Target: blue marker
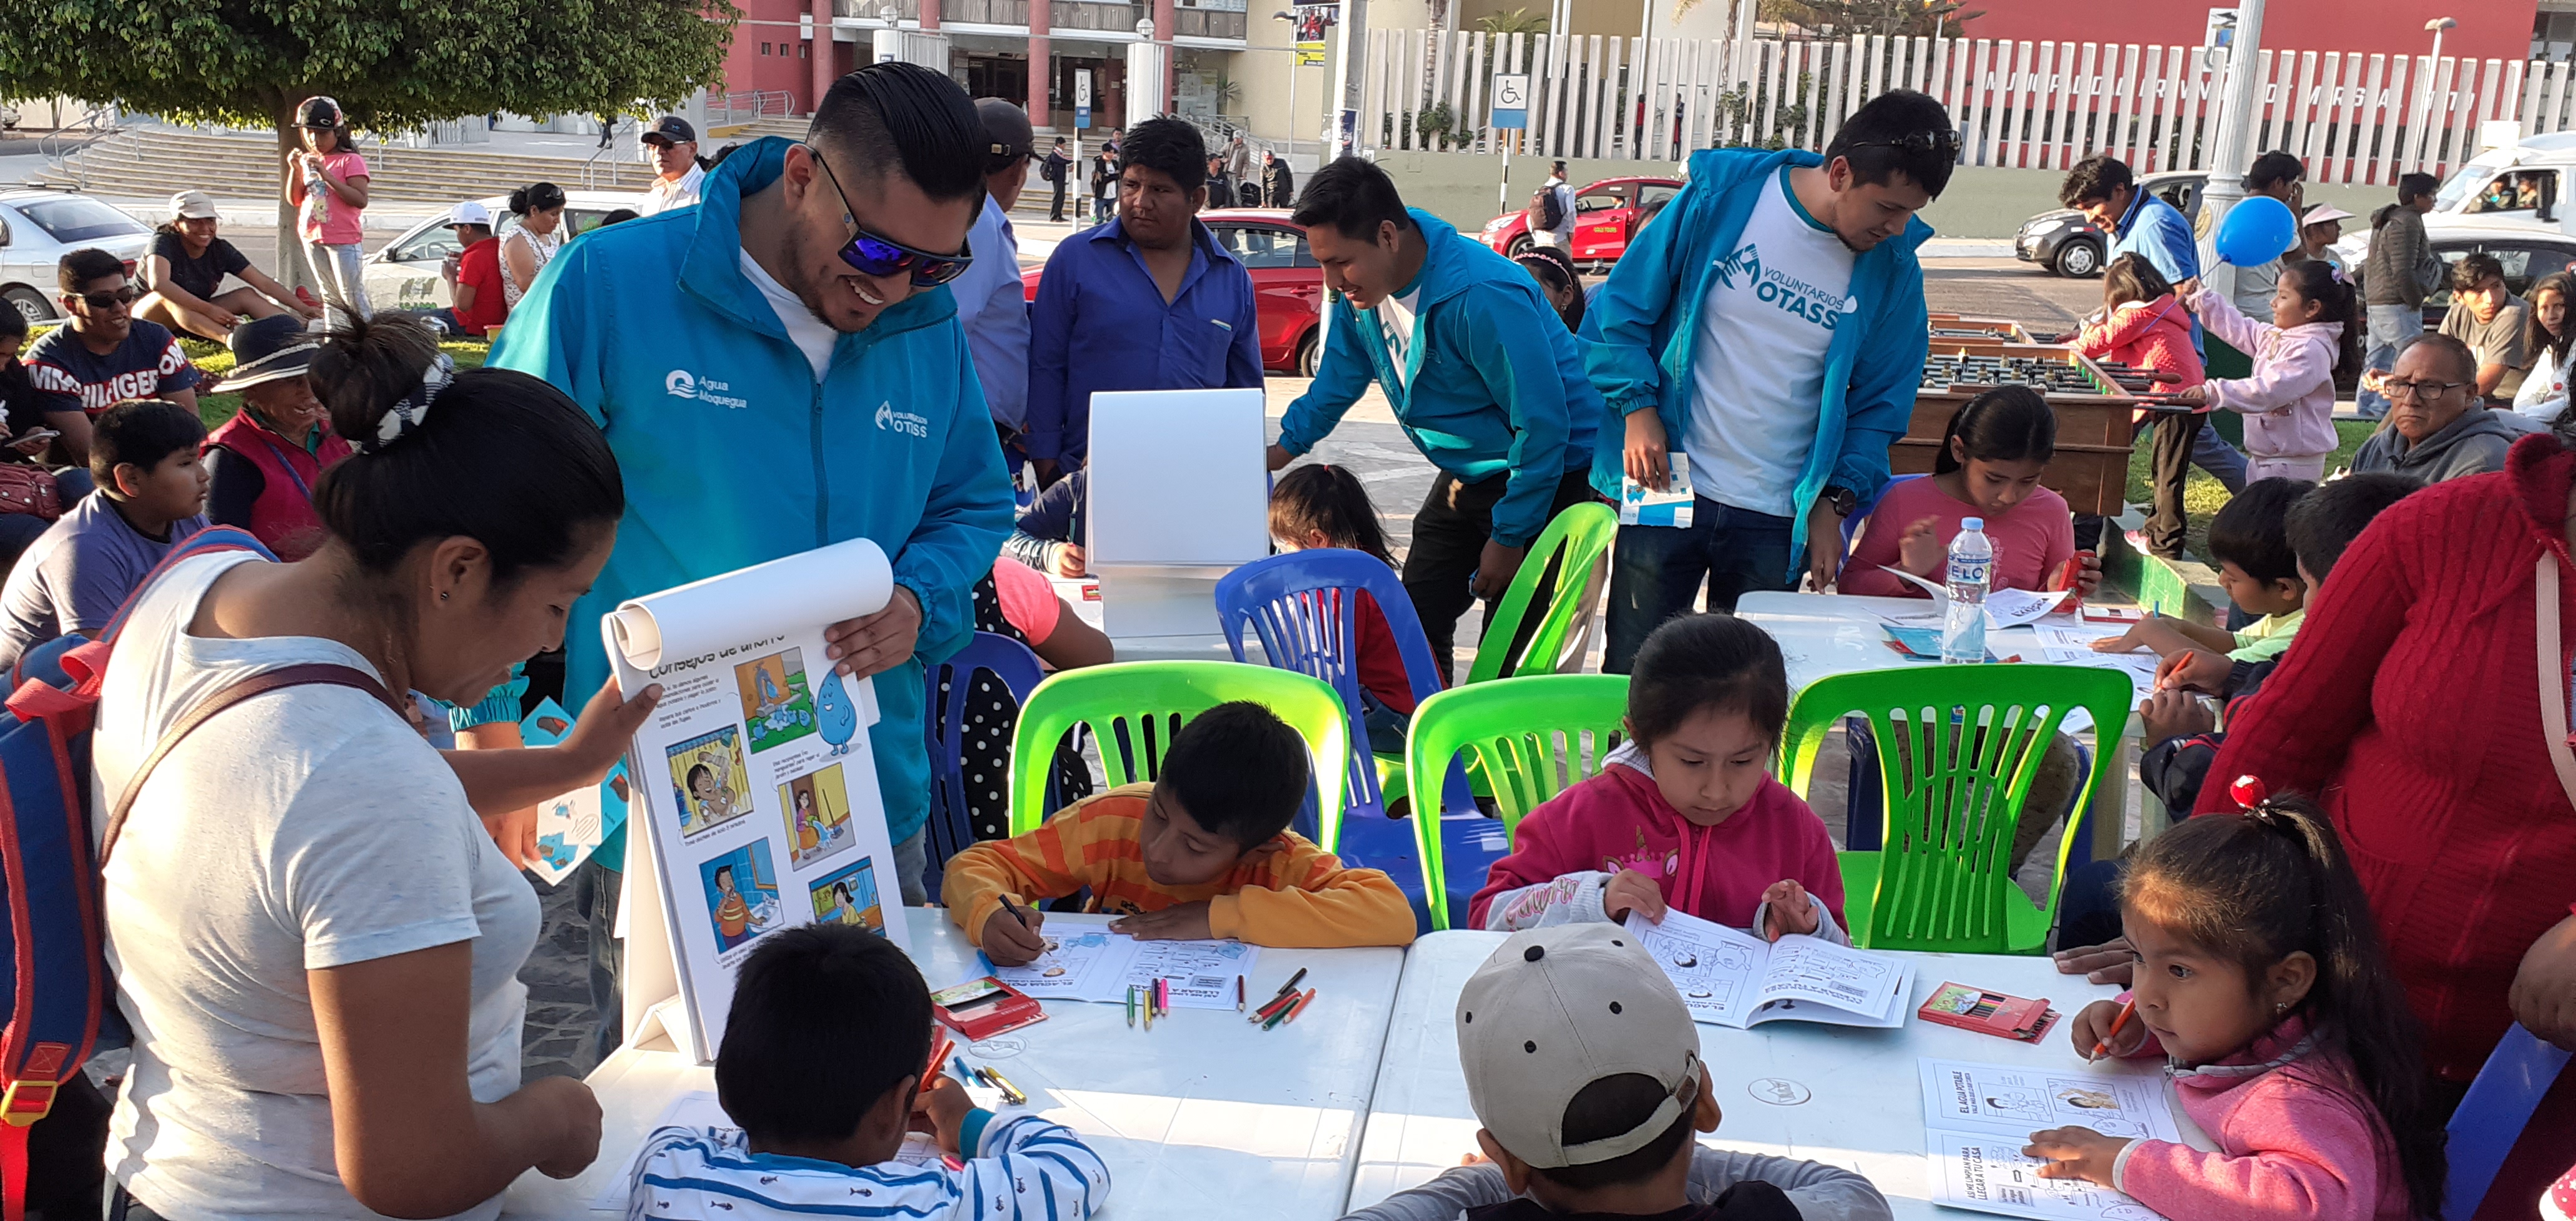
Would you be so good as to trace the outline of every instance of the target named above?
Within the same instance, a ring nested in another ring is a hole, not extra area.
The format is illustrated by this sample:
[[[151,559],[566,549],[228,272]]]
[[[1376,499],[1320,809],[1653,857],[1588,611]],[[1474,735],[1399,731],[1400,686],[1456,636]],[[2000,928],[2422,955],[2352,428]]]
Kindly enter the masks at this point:
[[[962,1082],[969,1084],[974,1083],[974,1078],[963,1062],[961,1056],[952,1056],[952,1066]]]

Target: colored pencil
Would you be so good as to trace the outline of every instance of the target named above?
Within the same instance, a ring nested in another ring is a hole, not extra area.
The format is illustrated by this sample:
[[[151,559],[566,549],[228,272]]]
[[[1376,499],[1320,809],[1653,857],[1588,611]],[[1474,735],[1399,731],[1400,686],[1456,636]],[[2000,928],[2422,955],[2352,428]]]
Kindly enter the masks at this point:
[[[1287,1022],[1292,1022],[1314,1001],[1318,990],[1314,988],[1309,988],[1298,1002],[1289,1008],[1286,1017]]]
[[[2098,1059],[2107,1052],[2109,1042],[2117,1036],[2134,1012],[2136,1003],[2134,995],[2128,1002],[2124,1003],[2109,1030],[2097,1043],[2088,1057],[2088,1060]]]
[[[961,1057],[952,1055],[950,1063],[962,1083],[971,1084],[975,1081]]]
[[[1126,991],[1126,1017],[1127,1025],[1132,1028],[1136,1025],[1137,995],[1137,989],[1132,984]]]
[[[985,1071],[997,1088],[1003,1091],[1005,1097],[1015,1105],[1026,1105],[1029,1099],[1027,1095],[996,1070],[988,1069]]]
[[[1299,995],[1295,993],[1283,993],[1276,996],[1254,1012],[1249,1020],[1256,1022],[1265,1021],[1281,1008],[1293,1004]]]
[[[1237,1005],[1238,1012],[1243,1012],[1246,1007],[1246,987],[1245,980],[1240,974],[1236,976]]]
[[[1009,896],[1005,894],[998,897],[1004,909],[1012,915],[1025,929],[1030,927],[1028,915],[1013,904]]]
[[[1262,1022],[1261,1029],[1265,1032],[1272,1030],[1281,1024],[1294,1005],[1290,1004],[1278,1007]]]
[[[1307,968],[1301,967],[1280,987],[1277,994],[1282,995],[1290,994],[1296,990],[1298,984],[1307,975]]]

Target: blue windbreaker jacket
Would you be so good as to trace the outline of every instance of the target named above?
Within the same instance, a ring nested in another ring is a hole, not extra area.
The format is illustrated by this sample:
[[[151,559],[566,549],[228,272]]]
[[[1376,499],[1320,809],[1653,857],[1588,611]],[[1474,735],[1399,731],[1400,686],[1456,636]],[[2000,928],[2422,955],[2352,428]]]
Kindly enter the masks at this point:
[[[1823,158],[1809,151],[1729,150],[1696,152],[1688,163],[1688,184],[1627,248],[1587,310],[1586,327],[1599,335],[1587,358],[1591,377],[1608,406],[1591,476],[1595,489],[1616,500],[1623,473],[1624,419],[1632,411],[1654,407],[1674,449],[1685,435],[1696,386],[1692,371],[1699,315],[1716,269],[1735,249],[1762,189],[1783,164],[1815,167]],[[1916,251],[1933,233],[1918,217],[1896,236],[1857,256],[1848,293],[1858,308],[1839,322],[1829,347],[1817,439],[1797,484],[1789,579],[1804,573],[1807,510],[1826,485],[1849,487],[1867,502],[1889,478],[1888,447],[1906,431],[1929,346],[1928,317]]]
[[[1430,213],[1408,209],[1430,250],[1408,291],[1419,289],[1410,375],[1398,383],[1373,312],[1365,318],[1335,293],[1329,341],[1311,388],[1285,411],[1279,444],[1291,454],[1303,454],[1330,432],[1374,377],[1408,437],[1441,470],[1470,483],[1509,471],[1505,494],[1492,508],[1492,537],[1505,547],[1525,547],[1545,528],[1559,482],[1589,464],[1603,409],[1585,374],[1580,347],[1526,272]]]
[[[738,150],[705,179],[702,204],[593,232],[563,248],[516,307],[488,363],[532,373],[565,390],[605,431],[624,478],[628,505],[614,552],[591,593],[574,606],[565,704],[578,709],[609,675],[595,625],[622,600],[852,538],[871,538],[890,556],[894,581],[917,595],[924,613],[914,659],[874,677],[881,718],[870,734],[890,835],[898,843],[923,829],[929,788],[923,721],[924,661],[952,655],[973,632],[971,587],[990,570],[1013,520],[1013,498],[964,334],[947,289],[918,290],[861,332],[840,335],[823,383],[740,266],[739,205],[782,173],[787,140],[769,137]]]

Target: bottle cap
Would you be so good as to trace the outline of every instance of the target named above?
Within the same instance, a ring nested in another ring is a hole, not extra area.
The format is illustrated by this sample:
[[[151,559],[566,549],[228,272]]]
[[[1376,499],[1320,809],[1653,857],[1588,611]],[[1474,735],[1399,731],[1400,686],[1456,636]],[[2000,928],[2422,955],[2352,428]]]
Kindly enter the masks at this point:
[[[1983,524],[1982,519],[1978,517],[1966,517],[1961,520],[1961,530],[1972,531],[1981,531]]]

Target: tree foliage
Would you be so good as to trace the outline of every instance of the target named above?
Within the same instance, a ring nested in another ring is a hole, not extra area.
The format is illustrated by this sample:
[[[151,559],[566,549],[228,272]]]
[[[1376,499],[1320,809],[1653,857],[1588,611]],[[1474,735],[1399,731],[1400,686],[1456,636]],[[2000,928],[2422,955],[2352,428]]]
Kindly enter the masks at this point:
[[[677,101],[716,78],[739,11],[729,0],[469,0],[465,3],[374,0],[0,0],[0,78],[14,97],[64,96],[180,120],[260,127],[281,126],[301,99],[318,92],[340,100],[355,126],[397,132],[437,121],[506,110],[522,114],[635,113]]]
[[[1479,29],[1488,34],[1505,35],[1512,34],[1543,35],[1549,32],[1550,19],[1547,15],[1533,13],[1528,7],[1517,7],[1505,12],[1491,13],[1479,18],[1477,22]]]
[[[1965,22],[1984,15],[1982,11],[1962,11],[1964,5],[1953,0],[1760,0],[1758,12],[1762,20],[1794,25],[1831,37],[1846,37],[1854,34],[1928,37],[1940,33],[1957,37]]]

